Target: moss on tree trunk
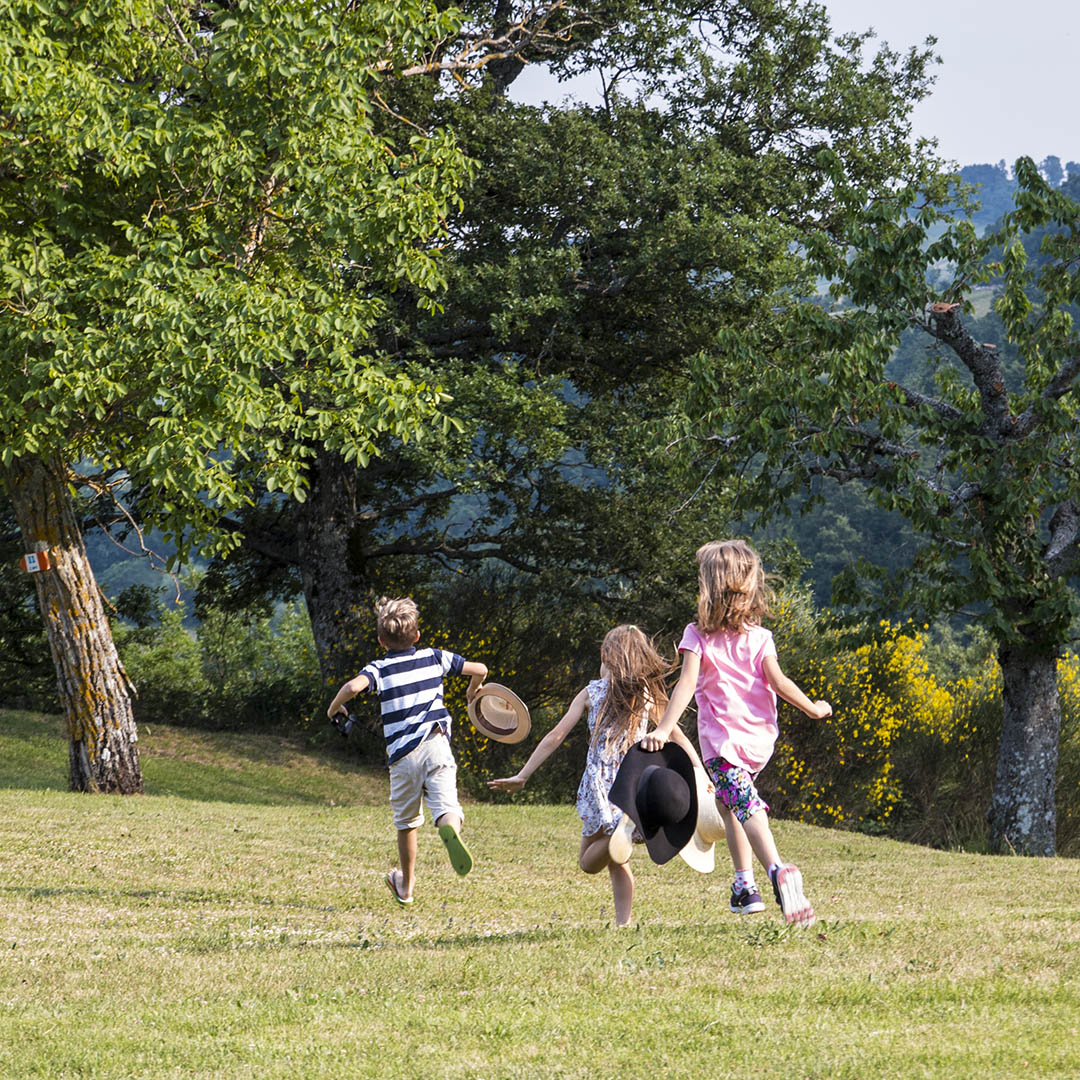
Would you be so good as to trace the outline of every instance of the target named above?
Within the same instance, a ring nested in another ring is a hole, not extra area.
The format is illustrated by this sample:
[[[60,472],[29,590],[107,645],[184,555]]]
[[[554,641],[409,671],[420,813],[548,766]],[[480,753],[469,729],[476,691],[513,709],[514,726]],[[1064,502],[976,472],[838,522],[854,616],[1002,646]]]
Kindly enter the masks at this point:
[[[127,678],[118,655],[100,594],[73,510],[66,469],[62,463],[28,454],[16,459],[3,471],[26,551],[47,551],[51,567],[34,575],[39,604],[43,614],[57,676],[59,696],[69,736],[69,779],[71,790],[128,794],[143,792],[137,737]]]

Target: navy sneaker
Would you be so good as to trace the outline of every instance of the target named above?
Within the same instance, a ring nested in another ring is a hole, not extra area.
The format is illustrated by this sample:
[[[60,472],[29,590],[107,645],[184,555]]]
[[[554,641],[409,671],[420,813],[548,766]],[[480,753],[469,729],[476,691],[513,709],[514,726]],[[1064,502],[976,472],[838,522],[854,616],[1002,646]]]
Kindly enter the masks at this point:
[[[794,923],[802,927],[809,927],[815,920],[815,913],[811,903],[803,892],[801,873],[795,865],[782,864],[769,873],[776,901],[781,908],[786,922],[790,924]]]
[[[764,911],[765,907],[761,894],[756,889],[752,891],[744,887],[740,892],[736,892],[734,884],[731,888],[730,911],[737,914],[745,914],[758,913]]]

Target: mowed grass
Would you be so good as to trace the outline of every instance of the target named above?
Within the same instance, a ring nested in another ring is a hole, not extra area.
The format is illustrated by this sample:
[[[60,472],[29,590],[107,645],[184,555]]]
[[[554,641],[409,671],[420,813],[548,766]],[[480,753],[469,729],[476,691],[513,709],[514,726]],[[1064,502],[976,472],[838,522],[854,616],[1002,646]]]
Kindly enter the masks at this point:
[[[636,850],[635,929],[614,930],[607,875],[587,878],[575,868],[579,823],[572,806],[469,805],[465,832],[477,865],[465,880],[453,875],[430,822],[421,833],[416,904],[399,910],[382,880],[396,857],[384,772],[353,769],[337,752],[274,739],[152,730],[141,735],[148,794],[137,798],[79,796],[65,792],[66,748],[55,719],[0,713],[0,1076],[7,1078],[311,1078],[712,1077],[1070,1077],[1080,1075],[1080,862],[947,853],[781,821],[774,824],[781,851],[800,864],[822,918],[810,931],[787,931],[770,899],[767,914],[740,918],[727,912],[728,864],[723,856],[714,875],[697,875],[680,861],[658,868]]]

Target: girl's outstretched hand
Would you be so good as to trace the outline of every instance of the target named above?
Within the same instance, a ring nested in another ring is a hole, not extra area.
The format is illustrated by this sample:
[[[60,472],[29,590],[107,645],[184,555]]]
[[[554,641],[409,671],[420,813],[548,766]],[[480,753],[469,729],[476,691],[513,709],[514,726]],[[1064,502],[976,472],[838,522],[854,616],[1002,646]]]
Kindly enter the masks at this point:
[[[526,786],[526,780],[518,775],[512,776],[513,777],[492,779],[487,782],[488,787],[495,790],[502,790],[512,793],[518,793]]]
[[[823,719],[832,715],[832,707],[827,701],[821,700],[813,702],[814,712],[809,714],[812,719]]]
[[[661,749],[668,740],[664,737],[659,736],[655,730],[644,735],[640,740],[640,744],[643,749],[647,751],[656,751]]]

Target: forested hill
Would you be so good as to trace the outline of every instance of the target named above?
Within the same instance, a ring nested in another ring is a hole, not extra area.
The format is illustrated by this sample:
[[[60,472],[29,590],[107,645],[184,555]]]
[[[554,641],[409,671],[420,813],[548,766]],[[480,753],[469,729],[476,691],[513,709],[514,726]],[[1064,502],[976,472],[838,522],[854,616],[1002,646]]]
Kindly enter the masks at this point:
[[[967,164],[960,169],[960,175],[963,182],[977,189],[977,197],[980,205],[971,215],[972,220],[981,230],[991,226],[1013,208],[1013,200],[1017,185],[1016,178],[1003,159],[995,164]],[[1063,165],[1059,157],[1051,154],[1040,163],[1040,170],[1051,187],[1064,187],[1074,199],[1080,192],[1080,162],[1068,161]]]

